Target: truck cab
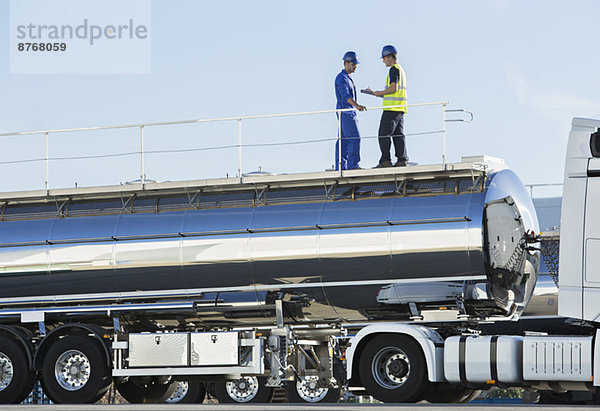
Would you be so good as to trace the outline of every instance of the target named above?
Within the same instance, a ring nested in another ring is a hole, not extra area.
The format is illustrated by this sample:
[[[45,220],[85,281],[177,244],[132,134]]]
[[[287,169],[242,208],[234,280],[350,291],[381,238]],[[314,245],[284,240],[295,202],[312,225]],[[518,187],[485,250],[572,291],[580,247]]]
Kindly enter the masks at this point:
[[[600,121],[582,118],[574,118],[569,138],[565,166],[563,201],[561,220],[561,233],[559,279],[559,315],[594,322],[600,321],[600,248]]]

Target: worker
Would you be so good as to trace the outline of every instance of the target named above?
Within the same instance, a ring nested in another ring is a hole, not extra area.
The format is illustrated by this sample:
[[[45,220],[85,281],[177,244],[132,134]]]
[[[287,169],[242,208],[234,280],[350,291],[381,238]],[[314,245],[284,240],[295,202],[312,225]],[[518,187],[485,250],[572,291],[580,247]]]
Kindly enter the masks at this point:
[[[365,111],[366,107],[357,103],[356,89],[350,74],[355,73],[358,63],[357,56],[354,51],[347,51],[343,57],[344,68],[335,78],[336,109],[356,109],[350,111],[336,112],[340,126],[339,132],[341,138],[336,142],[335,153],[335,170],[338,170],[340,165],[340,149],[339,145],[341,139],[341,166],[342,170],[350,170],[359,168],[360,154],[360,136],[358,128],[358,119],[356,110],[361,111]]]
[[[385,89],[380,91],[374,91],[370,89],[365,90],[368,94],[372,94],[379,97],[383,97],[383,106],[398,106],[384,108],[381,118],[378,135],[378,139],[381,152],[381,157],[376,168],[388,167],[392,167],[390,151],[391,145],[391,140],[393,140],[395,152],[397,159],[395,166],[406,166],[408,159],[405,142],[404,127],[404,115],[406,111],[406,76],[404,70],[397,62],[397,49],[392,45],[387,45],[383,47],[381,57],[386,67],[390,67],[385,84]]]

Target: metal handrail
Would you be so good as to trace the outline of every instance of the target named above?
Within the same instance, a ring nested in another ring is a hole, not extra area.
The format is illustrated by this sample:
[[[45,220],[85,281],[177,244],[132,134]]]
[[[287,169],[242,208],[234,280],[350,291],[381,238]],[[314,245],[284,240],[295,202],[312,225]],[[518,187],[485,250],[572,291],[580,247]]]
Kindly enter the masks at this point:
[[[65,129],[56,129],[32,131],[20,132],[0,133],[0,137],[22,135],[67,132],[89,131],[98,130],[129,128],[188,124],[208,122],[227,121],[281,117],[286,117],[343,112],[356,111],[355,107],[346,109],[333,109],[313,111],[283,113],[256,115],[221,117],[216,118],[161,122],[141,123],[128,124],[123,125],[86,127]],[[367,110],[373,110],[398,107],[411,107],[441,105],[447,106],[449,101],[434,102],[407,104],[388,106],[379,106],[367,107]]]
[[[118,125],[72,128],[0,133],[0,137],[34,135],[44,135],[45,143],[45,154],[44,158],[45,168],[45,189],[49,191],[49,134],[89,131],[108,130],[134,128],[140,128],[140,182],[143,187],[146,181],[144,155],[144,128],[151,127],[230,121],[236,121],[238,125],[238,178],[242,178],[242,120],[300,116],[357,111],[354,107],[347,109],[333,109],[312,111],[254,115],[222,117],[203,119],[198,119],[175,121],[140,123]],[[380,110],[398,107],[416,107],[442,105],[442,165],[446,167],[446,130],[445,123],[458,120],[446,119],[446,112],[463,111],[470,114],[472,121],[473,113],[463,110],[446,110],[449,101],[430,102],[407,104],[401,104],[390,106],[377,106],[367,107],[367,110]],[[340,140],[338,156],[338,169],[341,177],[343,174],[341,164],[341,116],[338,116],[338,142]]]
[[[474,120],[474,116],[473,112],[467,110],[461,109],[451,109],[449,110],[445,110],[446,113],[454,113],[459,112],[468,114],[470,118],[468,119],[448,119],[445,121],[450,122],[461,122],[470,123]]]
[[[529,189],[530,191],[530,197],[533,198],[533,192],[534,188],[539,187],[550,187],[554,186],[558,187],[559,186],[563,186],[563,183],[561,182],[559,183],[545,183],[529,184],[525,184],[525,187]]]

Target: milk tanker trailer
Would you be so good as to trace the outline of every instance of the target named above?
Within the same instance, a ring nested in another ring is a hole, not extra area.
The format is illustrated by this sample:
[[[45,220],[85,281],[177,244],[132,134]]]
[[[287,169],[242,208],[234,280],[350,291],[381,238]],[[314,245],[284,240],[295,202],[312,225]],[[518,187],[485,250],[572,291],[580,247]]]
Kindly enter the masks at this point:
[[[416,401],[428,396],[423,387],[444,383],[445,392],[464,392],[465,386],[447,384],[439,369],[423,362],[423,351],[439,351],[443,336],[455,335],[485,319],[516,319],[527,304],[536,282],[539,253],[532,248],[529,230],[537,231],[537,218],[528,194],[517,176],[499,161],[484,157],[472,157],[455,164],[384,169],[250,177],[96,188],[85,188],[3,194],[0,227],[0,402],[21,402],[38,378],[54,403],[96,402],[114,381],[122,396],[133,402],[160,401],[169,396],[180,381],[215,381],[219,400],[245,402],[268,401],[274,386],[286,385],[291,397],[310,402],[334,400],[345,378],[340,352],[340,338],[378,323],[379,329],[354,345],[350,385],[359,385],[377,397],[397,401]],[[385,351],[378,335],[387,327],[406,327],[406,333],[389,336],[400,349]]]

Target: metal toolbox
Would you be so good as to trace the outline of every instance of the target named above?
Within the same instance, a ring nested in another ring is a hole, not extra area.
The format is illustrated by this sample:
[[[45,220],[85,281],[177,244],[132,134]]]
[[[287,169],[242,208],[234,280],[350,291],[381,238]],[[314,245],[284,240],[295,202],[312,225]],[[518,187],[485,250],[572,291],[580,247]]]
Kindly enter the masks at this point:
[[[191,365],[205,366],[212,365],[237,365],[239,360],[238,354],[239,348],[238,332],[203,332],[201,333],[191,333],[190,337],[191,345]]]
[[[129,367],[174,366],[184,366],[188,365],[189,352],[188,347],[188,333],[143,333],[139,334],[129,334]]]

